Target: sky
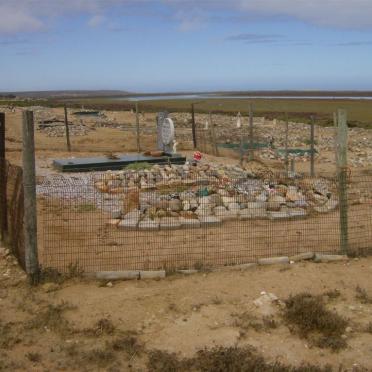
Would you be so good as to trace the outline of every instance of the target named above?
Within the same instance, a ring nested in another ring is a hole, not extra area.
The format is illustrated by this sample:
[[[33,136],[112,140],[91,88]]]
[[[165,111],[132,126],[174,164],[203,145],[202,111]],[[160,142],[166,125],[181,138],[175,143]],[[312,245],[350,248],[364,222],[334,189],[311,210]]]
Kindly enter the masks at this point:
[[[228,90],[372,90],[372,0],[0,0],[0,91],[24,91],[80,89],[114,89],[139,92],[199,91]]]

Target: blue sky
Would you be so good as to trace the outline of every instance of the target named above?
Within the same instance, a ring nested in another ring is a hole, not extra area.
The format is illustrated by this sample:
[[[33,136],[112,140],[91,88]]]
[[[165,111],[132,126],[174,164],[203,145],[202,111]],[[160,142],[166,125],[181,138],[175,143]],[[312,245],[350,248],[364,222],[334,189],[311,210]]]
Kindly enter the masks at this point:
[[[0,91],[76,89],[117,89],[142,92],[165,91],[281,89],[343,89],[372,90],[372,2],[368,0],[214,0],[197,1],[191,0],[0,0]]]

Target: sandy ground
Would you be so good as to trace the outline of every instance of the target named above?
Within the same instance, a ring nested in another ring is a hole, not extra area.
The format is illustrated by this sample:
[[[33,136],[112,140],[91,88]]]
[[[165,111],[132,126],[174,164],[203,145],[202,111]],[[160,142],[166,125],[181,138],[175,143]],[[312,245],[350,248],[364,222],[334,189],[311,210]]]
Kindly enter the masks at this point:
[[[292,366],[307,362],[321,366],[330,363],[335,370],[351,371],[372,370],[372,334],[366,330],[372,319],[372,305],[356,299],[358,285],[372,297],[372,258],[363,258],[332,264],[297,263],[289,266],[257,267],[244,271],[204,272],[190,276],[172,275],[163,280],[116,282],[112,283],[89,281],[78,278],[69,279],[60,284],[48,283],[34,289],[27,284],[25,275],[10,256],[4,257],[4,251],[0,248],[0,371],[152,371],[147,359],[151,350],[158,349],[176,353],[180,357],[191,357],[201,348],[219,346],[255,346],[269,363],[277,360]],[[254,244],[259,254],[269,247],[272,253],[303,252],[318,243],[319,250],[334,251],[338,233],[337,227],[338,213],[323,217],[332,225],[327,225],[321,217],[311,222],[310,235],[304,235],[303,221],[297,221],[294,229],[289,232],[285,221],[273,229],[265,225],[266,221],[253,221],[251,227],[259,236],[254,237],[248,228],[240,241],[231,237],[231,230],[241,234],[241,225],[228,222],[229,235],[218,234],[213,228],[193,235],[192,239],[201,241],[192,253],[190,238],[182,231],[175,241],[167,241],[162,253],[183,264],[194,265],[190,258],[218,259],[222,249],[227,249],[232,264],[258,258],[245,250],[248,244]],[[319,295],[338,289],[340,297],[327,300],[327,308],[347,318],[349,328],[345,335],[347,347],[339,352],[334,352],[314,346],[308,339],[300,338],[284,320],[280,308],[275,307],[273,315],[277,328],[262,328],[237,322],[243,317],[263,323],[264,311],[252,303],[264,291],[273,293],[282,300],[301,292]],[[82,156],[110,152],[130,152],[135,150],[135,134],[108,128],[99,128],[88,136],[72,138],[74,152],[65,152],[63,138],[51,138],[36,132],[37,161],[38,175],[51,173],[50,162],[55,157]],[[94,256],[100,258],[103,264],[117,262],[118,258],[124,259],[123,250],[129,243],[128,238],[106,226],[99,230],[95,224],[78,223],[67,220],[69,211],[63,211],[58,218],[60,224],[53,223],[51,210],[45,210],[40,221],[50,224],[53,247],[68,255],[64,241],[64,231],[72,231],[72,237],[80,235],[91,239]],[[21,164],[21,113],[10,114],[7,129],[7,155],[9,160]],[[372,220],[366,220],[362,210],[354,213],[353,207],[350,214],[355,221],[351,244],[358,244],[358,240],[371,241],[371,228],[366,227]],[[148,250],[141,251],[144,268],[157,267],[159,263],[150,260],[163,231],[156,236],[143,234]],[[316,170],[334,174],[334,164],[317,159]],[[144,147],[155,148],[154,135],[143,137]],[[170,250],[177,243],[182,243],[185,250],[175,257]],[[46,246],[40,256],[58,263],[58,256],[49,254]],[[134,114],[122,113],[122,120],[134,123]],[[111,243],[104,253],[102,241],[108,237]],[[273,161],[268,164],[273,169],[281,168],[283,164]],[[308,170],[309,163],[298,163],[298,170]],[[236,163],[237,159],[217,158],[221,162]],[[96,269],[94,260],[88,260],[85,266]],[[76,249],[83,255],[82,245],[75,239]],[[280,240],[289,237],[290,245],[281,245]],[[213,156],[205,156],[206,161],[216,160]],[[205,243],[207,234],[211,242],[209,246]],[[54,278],[50,271],[49,280]]]
[[[356,286],[362,287],[372,296],[372,258],[353,259],[347,262],[328,264],[298,263],[288,266],[257,267],[244,271],[207,272],[188,276],[174,275],[162,280],[148,280],[106,283],[71,279],[61,284],[45,284],[37,288],[30,288],[12,258],[0,258],[0,344],[0,369],[6,371],[146,371],[147,360],[150,350],[158,349],[176,353],[180,357],[190,357],[198,350],[205,347],[224,346],[244,346],[251,345],[257,348],[267,361],[277,361],[298,367],[303,361],[319,365],[331,364],[335,370],[350,371],[372,370],[372,334],[367,332],[366,327],[372,319],[372,305],[360,302],[356,297]],[[296,334],[283,319],[279,307],[274,307],[275,328],[262,329],[237,322],[243,316],[247,319],[262,320],[266,310],[253,304],[263,291],[273,293],[283,301],[291,295],[303,292],[319,295],[335,290],[339,290],[340,296],[327,302],[327,307],[347,319],[349,327],[346,334],[347,347],[338,352],[318,348]],[[108,348],[116,340],[129,334],[134,335],[136,344],[141,345],[139,349],[122,350],[118,347]]]
[[[147,232],[121,231],[105,224],[110,218],[100,212],[91,212],[77,213],[72,210],[73,205],[66,201],[56,207],[50,202],[39,200],[39,236],[40,258],[43,265],[65,270],[70,263],[78,262],[85,271],[134,269],[189,268],[199,266],[202,261],[204,266],[227,265],[251,262],[261,257],[292,254],[314,250],[321,252],[336,252],[339,247],[339,213],[335,212],[304,220],[292,221],[250,221],[228,222],[221,228],[206,228],[194,230]],[[105,154],[109,152],[128,153],[136,149],[135,132],[109,128],[97,128],[85,136],[72,137],[73,153],[68,153],[65,149],[65,138],[51,137],[37,130],[35,135],[37,174],[42,177],[56,172],[51,165],[54,158],[91,156],[97,154]],[[371,239],[371,207],[353,206],[350,211],[350,248],[367,248]],[[13,162],[21,164],[21,110],[7,114],[7,158]],[[335,155],[331,152],[326,152],[317,159],[316,168],[318,174],[334,175],[335,167],[331,160]],[[135,122],[135,115],[130,112],[105,112],[108,120],[133,126]],[[204,155],[203,161],[227,164],[237,164],[239,159],[232,157],[232,152],[227,152],[218,157]],[[144,149],[152,149],[156,147],[154,134],[144,134],[141,138],[141,143]],[[364,190],[368,188],[367,178],[357,178],[362,169],[354,170],[356,184],[361,180],[362,184],[356,186],[358,190]],[[280,161],[275,160],[266,162],[263,166],[274,171],[283,169],[283,165]],[[140,119],[149,128],[155,121],[155,114],[144,114]],[[299,171],[309,172],[309,162],[299,162],[295,165]],[[50,109],[47,115],[63,118],[62,109]],[[95,120],[87,118],[85,122],[88,127],[93,125]],[[192,150],[180,150],[188,157],[192,156]],[[183,143],[186,149],[189,144]]]

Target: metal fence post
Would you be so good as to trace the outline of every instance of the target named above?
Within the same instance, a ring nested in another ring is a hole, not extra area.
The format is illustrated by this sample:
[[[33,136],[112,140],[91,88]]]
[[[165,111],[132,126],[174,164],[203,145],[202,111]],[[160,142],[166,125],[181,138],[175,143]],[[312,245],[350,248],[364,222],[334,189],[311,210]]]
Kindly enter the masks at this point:
[[[29,111],[25,111],[23,114],[23,175],[24,197],[24,233],[25,251],[26,271],[29,276],[31,284],[37,284],[39,280],[39,267],[37,241],[37,220],[36,197],[35,155],[34,138],[34,119],[33,112]]]
[[[141,150],[140,143],[140,129],[139,116],[139,112],[138,103],[137,101],[135,105],[136,115],[136,133],[137,147],[137,151],[139,154]]]
[[[67,107],[68,106],[64,105],[64,119],[65,125],[66,137],[67,149],[70,153],[71,151],[71,145],[70,141],[69,128],[67,112]]]
[[[315,134],[314,129],[315,131],[314,120],[314,116],[311,116],[311,120],[310,137],[310,175],[311,177],[315,177],[315,163],[314,165],[315,157],[315,147],[314,138]]]
[[[5,159],[6,155],[5,150],[5,114],[0,112],[0,225],[1,238],[3,242],[6,236],[7,230],[7,194],[6,196],[7,188],[6,160]]]
[[[192,102],[191,106],[192,122],[192,128],[193,146],[195,150],[197,147],[196,131],[195,114],[194,105]]]
[[[348,133],[347,118],[347,114],[346,110],[339,109],[337,112],[338,129],[337,140],[337,147],[338,155],[337,153],[338,165],[339,191],[340,215],[340,249],[343,254],[348,254],[348,211],[347,176],[347,137]]]

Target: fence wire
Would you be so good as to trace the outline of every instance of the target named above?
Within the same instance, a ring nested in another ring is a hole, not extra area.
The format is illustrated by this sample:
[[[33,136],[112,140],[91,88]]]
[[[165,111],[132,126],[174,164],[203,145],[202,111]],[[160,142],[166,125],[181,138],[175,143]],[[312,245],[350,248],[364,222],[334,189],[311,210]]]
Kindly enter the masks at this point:
[[[207,164],[191,165],[170,165],[102,173],[98,172],[48,176],[38,185],[39,255],[42,266],[66,271],[70,265],[77,265],[86,272],[126,270],[140,270],[209,268],[253,262],[260,258],[278,256],[290,256],[306,252],[340,253],[340,223],[338,178],[310,178],[302,176],[289,177],[283,173],[253,174],[238,167],[214,166]],[[348,231],[349,253],[372,249],[372,173],[360,175],[348,175]]]

